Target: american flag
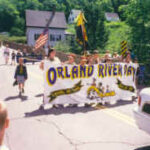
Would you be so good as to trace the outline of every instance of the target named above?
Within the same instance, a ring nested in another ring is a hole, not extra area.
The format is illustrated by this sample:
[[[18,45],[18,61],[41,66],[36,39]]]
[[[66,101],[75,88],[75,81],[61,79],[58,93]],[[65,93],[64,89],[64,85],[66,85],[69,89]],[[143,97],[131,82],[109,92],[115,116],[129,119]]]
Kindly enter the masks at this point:
[[[55,15],[55,8],[52,12],[52,14],[46,25],[46,26],[43,32],[36,41],[35,44],[35,50],[40,48],[41,47],[45,45],[45,44],[48,40],[48,34],[49,26],[51,23]]]
[[[48,40],[48,28],[45,28],[43,32],[36,41],[35,44],[35,50],[38,49],[44,45],[45,45],[45,44]]]

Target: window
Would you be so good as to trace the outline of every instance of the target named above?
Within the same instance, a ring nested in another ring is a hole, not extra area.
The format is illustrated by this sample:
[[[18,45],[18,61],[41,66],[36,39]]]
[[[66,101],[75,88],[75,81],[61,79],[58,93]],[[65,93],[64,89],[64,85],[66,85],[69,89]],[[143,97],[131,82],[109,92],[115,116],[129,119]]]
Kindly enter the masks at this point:
[[[61,35],[50,35],[50,41],[61,41]]]
[[[50,35],[50,41],[55,41],[55,35]]]
[[[142,111],[148,114],[150,114],[150,104],[146,103],[147,104],[144,104]]]
[[[56,35],[56,41],[61,41],[61,35]]]
[[[34,34],[34,36],[35,42],[37,40],[40,35],[41,34]]]

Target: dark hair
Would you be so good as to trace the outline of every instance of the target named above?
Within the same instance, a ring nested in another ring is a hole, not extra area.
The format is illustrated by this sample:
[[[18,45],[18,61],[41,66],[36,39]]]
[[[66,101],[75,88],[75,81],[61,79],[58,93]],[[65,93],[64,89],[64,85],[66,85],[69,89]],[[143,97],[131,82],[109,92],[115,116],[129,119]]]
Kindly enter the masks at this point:
[[[48,50],[48,58],[50,54],[56,50],[52,48]]]

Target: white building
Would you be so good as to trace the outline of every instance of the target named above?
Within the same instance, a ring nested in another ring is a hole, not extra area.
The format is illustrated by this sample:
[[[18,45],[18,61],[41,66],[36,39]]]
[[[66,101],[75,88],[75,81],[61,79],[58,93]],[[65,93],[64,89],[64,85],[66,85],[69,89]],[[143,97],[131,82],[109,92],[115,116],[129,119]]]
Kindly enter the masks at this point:
[[[119,17],[117,13],[112,13],[106,12],[105,15],[107,21],[119,21]]]
[[[52,14],[52,12],[46,11],[40,11],[30,10],[26,10],[26,28],[27,44],[30,46],[34,46],[37,39],[43,31],[45,29],[46,25]],[[58,41],[62,41],[66,39],[65,31],[67,27],[67,25],[65,15],[63,12],[56,12],[54,17],[49,27],[49,36],[48,41],[46,45],[50,45],[51,47],[55,46]]]
[[[68,18],[68,24],[70,24],[74,23],[75,20],[80,13],[82,11],[78,10],[73,9],[73,11],[72,9]]]

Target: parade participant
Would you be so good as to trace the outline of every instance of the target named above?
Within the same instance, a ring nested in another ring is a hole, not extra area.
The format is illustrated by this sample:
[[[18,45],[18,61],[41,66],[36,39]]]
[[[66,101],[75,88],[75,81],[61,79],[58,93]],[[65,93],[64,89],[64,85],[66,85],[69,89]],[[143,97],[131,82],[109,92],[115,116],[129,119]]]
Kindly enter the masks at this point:
[[[94,50],[93,54],[93,58],[94,64],[97,64],[101,62],[99,55],[99,54],[98,50]]]
[[[0,150],[8,150],[8,149],[3,143],[5,132],[6,128],[8,128],[9,124],[8,114],[6,106],[1,100],[0,102]]]
[[[91,56],[87,58],[87,63],[89,66],[93,65],[93,56],[91,54]]]
[[[4,52],[5,64],[8,64],[10,52],[9,51],[8,45],[7,44],[4,50]]]
[[[27,77],[27,71],[26,66],[23,65],[23,59],[21,58],[19,58],[19,64],[16,68],[15,75],[14,77],[17,81],[19,88],[19,94],[24,93],[24,84],[27,79],[28,75]]]
[[[56,58],[56,50],[52,48],[50,50],[49,48],[48,54],[47,61],[51,62],[52,65],[57,65],[61,64],[61,62],[57,56]],[[40,69],[44,70],[44,63],[43,60],[40,64]]]
[[[113,57],[113,58],[114,61],[118,61],[119,60],[119,56],[117,52],[114,52]]]
[[[87,60],[85,56],[81,56],[81,60],[79,65],[83,66],[86,65],[87,61]]]
[[[72,53],[71,52],[68,56],[68,61],[67,61],[62,64],[65,64],[76,65],[75,61],[76,55]]]
[[[20,51],[20,50],[19,48],[16,56],[16,62],[19,63],[19,58],[23,56],[22,55]]]
[[[105,56],[106,54],[110,59],[112,57],[109,50],[106,50]]]
[[[61,62],[57,56],[56,58],[56,50],[54,48],[50,48],[52,49],[49,49],[47,59],[44,61],[49,61],[53,66],[57,65],[61,65]],[[43,60],[40,64],[40,66],[39,66],[41,70],[44,70],[44,62]],[[38,108],[43,110],[44,108],[44,106],[45,104],[43,100],[43,104],[39,107],[41,108]],[[53,105],[53,107],[57,108],[58,106],[57,105]]]
[[[125,59],[126,64],[127,63],[131,63],[132,61],[131,59],[131,55],[130,51],[127,51],[127,55]]]
[[[11,65],[15,65],[15,61],[16,55],[14,51],[11,53]]]

